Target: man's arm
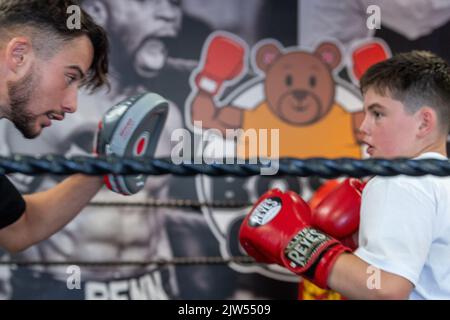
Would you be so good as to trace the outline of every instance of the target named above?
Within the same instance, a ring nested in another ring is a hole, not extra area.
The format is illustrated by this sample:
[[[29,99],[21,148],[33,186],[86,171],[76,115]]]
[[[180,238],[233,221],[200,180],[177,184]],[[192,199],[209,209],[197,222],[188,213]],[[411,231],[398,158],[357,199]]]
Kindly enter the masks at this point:
[[[68,178],[56,186],[46,191],[24,196],[26,203],[26,211],[18,221],[0,231],[0,246],[11,252],[16,252],[21,251],[38,242],[46,239],[58,231],[73,219],[102,187],[103,183],[102,177],[94,177],[77,174]]]
[[[370,265],[355,255],[347,253],[339,255],[331,271],[328,281],[328,286],[346,297],[350,299],[395,299],[393,300],[407,299],[413,289],[413,284],[408,280],[400,276],[377,269],[370,268]],[[375,279],[379,276],[379,282]],[[378,282],[379,286],[376,285]]]

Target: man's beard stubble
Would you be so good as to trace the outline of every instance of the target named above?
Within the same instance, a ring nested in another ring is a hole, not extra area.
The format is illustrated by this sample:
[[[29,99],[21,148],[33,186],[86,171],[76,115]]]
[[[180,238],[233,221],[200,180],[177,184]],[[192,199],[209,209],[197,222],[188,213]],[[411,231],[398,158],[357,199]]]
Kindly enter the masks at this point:
[[[30,139],[34,138],[39,135],[40,132],[35,130],[34,127],[37,120],[37,117],[32,114],[28,109],[34,91],[35,91],[37,84],[36,74],[31,70],[23,79],[13,83],[8,83],[8,93],[10,100],[10,113],[8,117],[9,119],[22,134],[25,138]]]

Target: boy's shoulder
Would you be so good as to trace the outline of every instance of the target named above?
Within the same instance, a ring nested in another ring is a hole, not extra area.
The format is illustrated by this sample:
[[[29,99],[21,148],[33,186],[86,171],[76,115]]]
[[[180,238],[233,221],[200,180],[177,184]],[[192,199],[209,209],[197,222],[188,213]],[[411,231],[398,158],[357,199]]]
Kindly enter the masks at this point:
[[[400,190],[413,191],[413,190],[426,193],[429,193],[438,189],[446,189],[450,191],[450,177],[441,177],[433,175],[427,175],[418,177],[402,175],[391,177],[386,177],[376,176],[370,179],[366,186],[368,190],[374,189],[386,191],[391,190],[391,191]],[[416,160],[423,159],[428,159],[447,160],[449,159],[440,154],[431,152],[423,154],[416,158]]]
[[[419,200],[424,197],[434,202],[443,195],[450,194],[450,177],[439,177],[430,175],[418,177],[400,175],[393,177],[378,177],[371,178],[364,189],[365,193],[379,193],[383,194],[387,193],[391,194],[393,199],[395,199],[395,195],[401,195],[405,193],[415,197]]]

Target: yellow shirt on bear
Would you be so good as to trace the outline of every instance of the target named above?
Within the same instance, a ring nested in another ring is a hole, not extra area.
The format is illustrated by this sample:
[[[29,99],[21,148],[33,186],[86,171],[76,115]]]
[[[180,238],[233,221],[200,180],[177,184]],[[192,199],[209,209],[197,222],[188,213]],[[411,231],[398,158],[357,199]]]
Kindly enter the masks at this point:
[[[361,158],[361,150],[355,139],[353,131],[351,113],[347,112],[340,105],[335,104],[325,117],[310,125],[303,126],[290,124],[283,121],[270,110],[266,102],[252,110],[244,111],[242,128],[245,132],[250,129],[267,129],[270,136],[270,129],[279,129],[279,157],[290,157],[299,158],[322,157],[331,158],[344,157]],[[266,157],[271,155],[270,137],[266,139],[269,143],[266,152],[257,148],[250,149],[249,141],[246,137],[241,135],[237,148],[237,153],[240,158]]]

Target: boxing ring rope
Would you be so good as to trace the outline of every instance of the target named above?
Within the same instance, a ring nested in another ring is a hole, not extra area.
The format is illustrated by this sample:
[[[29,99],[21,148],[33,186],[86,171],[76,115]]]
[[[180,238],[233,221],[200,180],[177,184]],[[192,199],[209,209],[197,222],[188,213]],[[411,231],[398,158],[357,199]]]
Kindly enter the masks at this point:
[[[409,159],[364,159],[340,158],[336,159],[316,158],[303,159],[285,158],[269,163],[258,163],[254,164],[249,161],[242,164],[225,164],[216,162],[212,164],[196,164],[184,163],[179,165],[175,164],[169,159],[137,158],[121,158],[112,156],[104,157],[94,157],[78,156],[67,158],[62,156],[50,155],[39,157],[13,155],[9,157],[0,157],[0,174],[19,173],[30,175],[44,174],[67,175],[78,173],[89,175],[102,175],[106,174],[129,175],[143,174],[148,175],[161,175],[170,174],[178,176],[206,175],[215,177],[232,175],[233,176],[246,177],[261,175],[262,169],[268,169],[276,163],[278,170],[274,176],[295,176],[299,177],[316,176],[324,178],[336,178],[342,176],[349,176],[358,178],[376,175],[381,176],[389,176],[402,175],[415,176],[434,175],[443,177],[450,175],[450,160],[426,159],[415,160]]]
[[[241,202],[228,200],[226,201],[222,201],[202,202],[186,199],[174,199],[164,200],[150,199],[145,201],[141,202],[107,201],[109,202],[97,201],[92,201],[87,205],[94,207],[142,207],[149,208],[153,207],[176,208],[184,208],[201,209],[202,207],[206,207],[226,209],[240,209],[252,206],[252,203],[248,202]]]
[[[255,163],[229,164],[225,161],[213,164],[174,164],[168,159],[130,158],[121,158],[112,156],[104,157],[93,157],[79,156],[67,158],[62,156],[48,155],[37,157],[17,155],[6,157],[0,156],[0,174],[18,173],[33,175],[43,174],[66,175],[81,173],[89,175],[102,175],[107,174],[130,175],[136,174],[157,175],[171,174],[177,176],[205,175],[218,177],[223,176],[230,176],[249,177],[261,174],[261,169],[270,167],[271,163]],[[417,176],[432,175],[444,177],[450,175],[450,160],[424,159],[417,160],[407,159],[362,159],[340,158],[336,159],[316,158],[303,159],[285,158],[278,161],[278,172],[273,176],[296,176],[300,177],[315,176],[323,178],[335,178],[343,176],[355,177],[359,178],[376,175],[381,176],[394,176],[398,175]],[[97,267],[165,265],[213,265],[234,263],[251,264],[257,263],[250,257],[244,256],[235,256],[230,258],[216,257],[175,257],[169,260],[161,259],[138,261],[19,261],[8,260],[0,262],[0,266],[34,266],[38,265],[61,266],[75,265],[80,266]],[[252,204],[225,201],[221,202],[204,203],[188,200],[160,201],[154,199],[144,202],[92,202],[88,205],[95,207],[117,206],[172,207],[194,207],[199,208],[210,205],[218,207],[231,208],[242,208]]]
[[[211,256],[209,257],[175,257],[170,259],[140,260],[105,261],[29,261],[14,261],[12,260],[0,261],[0,266],[11,266],[11,265],[24,267],[35,266],[40,266],[44,265],[49,266],[66,266],[73,265],[91,267],[113,267],[136,266],[155,266],[153,265],[161,266],[174,265],[181,266],[204,265],[223,265],[231,263],[250,264],[257,264],[253,258],[245,256],[241,257],[237,256],[226,259],[222,257],[215,257]]]

